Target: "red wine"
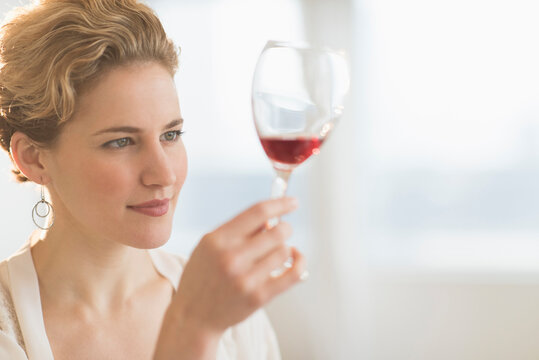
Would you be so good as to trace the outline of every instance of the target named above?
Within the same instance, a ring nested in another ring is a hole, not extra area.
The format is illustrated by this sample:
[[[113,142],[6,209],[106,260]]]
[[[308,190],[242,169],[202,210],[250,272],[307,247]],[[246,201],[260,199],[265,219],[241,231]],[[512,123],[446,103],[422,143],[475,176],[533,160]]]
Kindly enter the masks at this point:
[[[260,139],[263,147],[268,157],[273,160],[281,163],[290,164],[300,164],[312,155],[319,153],[319,149],[323,142],[323,138],[313,137],[281,138],[279,137],[262,137]]]

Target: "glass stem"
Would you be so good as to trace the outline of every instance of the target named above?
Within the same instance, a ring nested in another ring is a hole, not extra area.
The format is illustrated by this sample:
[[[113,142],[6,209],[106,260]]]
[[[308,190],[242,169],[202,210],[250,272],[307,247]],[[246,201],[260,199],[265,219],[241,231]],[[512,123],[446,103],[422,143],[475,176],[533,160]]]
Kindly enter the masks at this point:
[[[288,185],[288,181],[292,171],[286,171],[275,169],[276,173],[276,176],[273,181],[272,188],[272,198],[280,198],[285,196]],[[277,277],[283,274],[285,271],[293,266],[293,260],[290,256],[285,262],[282,267],[274,270],[271,274],[272,277]],[[276,217],[268,220],[266,228],[269,229],[277,225],[280,221],[280,217]]]
[[[287,171],[279,170],[275,169],[276,173],[276,176],[273,181],[272,185],[272,189],[271,198],[275,199],[285,196],[288,185],[288,180],[292,171]],[[268,229],[273,227],[279,223],[280,218],[276,217],[269,220],[267,224]]]

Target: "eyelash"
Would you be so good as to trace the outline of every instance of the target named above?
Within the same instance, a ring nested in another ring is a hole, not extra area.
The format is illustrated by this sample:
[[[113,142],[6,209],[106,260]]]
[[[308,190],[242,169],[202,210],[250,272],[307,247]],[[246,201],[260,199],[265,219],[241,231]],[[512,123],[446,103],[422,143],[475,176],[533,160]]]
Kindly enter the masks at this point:
[[[132,138],[128,137],[124,137],[122,138],[109,141],[104,144],[103,145],[104,148],[121,149],[128,146],[133,144],[133,142]],[[165,140],[163,141],[171,142],[175,142],[184,134],[184,130],[174,130],[172,131],[168,131],[162,134],[161,136],[165,136],[168,134],[174,134],[174,139],[170,140]],[[119,142],[126,140],[129,142],[123,145],[119,145]]]

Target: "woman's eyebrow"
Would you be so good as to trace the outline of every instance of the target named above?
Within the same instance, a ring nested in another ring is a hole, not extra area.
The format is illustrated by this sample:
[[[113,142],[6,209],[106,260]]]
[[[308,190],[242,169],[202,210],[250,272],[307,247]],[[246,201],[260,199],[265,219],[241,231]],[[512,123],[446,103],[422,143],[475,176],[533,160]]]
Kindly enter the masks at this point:
[[[136,133],[141,132],[141,129],[136,127],[128,126],[119,126],[115,127],[112,127],[103,129],[98,131],[93,134],[93,136],[100,135],[106,133],[114,133],[118,132],[127,133]],[[166,125],[164,126],[163,130],[166,130],[174,127],[183,124],[183,118],[179,118],[172,121]]]
[[[184,120],[183,118],[180,118],[176,119],[167,124],[163,129],[164,130],[165,130],[181,125],[183,125]]]

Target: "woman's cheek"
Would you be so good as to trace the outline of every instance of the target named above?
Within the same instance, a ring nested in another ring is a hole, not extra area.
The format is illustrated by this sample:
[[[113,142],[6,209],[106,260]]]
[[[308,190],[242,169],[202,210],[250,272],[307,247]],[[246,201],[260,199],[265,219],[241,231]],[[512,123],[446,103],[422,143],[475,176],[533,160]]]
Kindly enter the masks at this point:
[[[89,192],[99,196],[112,196],[121,194],[130,188],[130,182],[134,182],[137,178],[135,173],[131,169],[128,162],[124,161],[120,162],[112,161],[101,161],[91,161],[88,165],[88,170],[85,177],[87,181],[87,188],[94,190]]]

